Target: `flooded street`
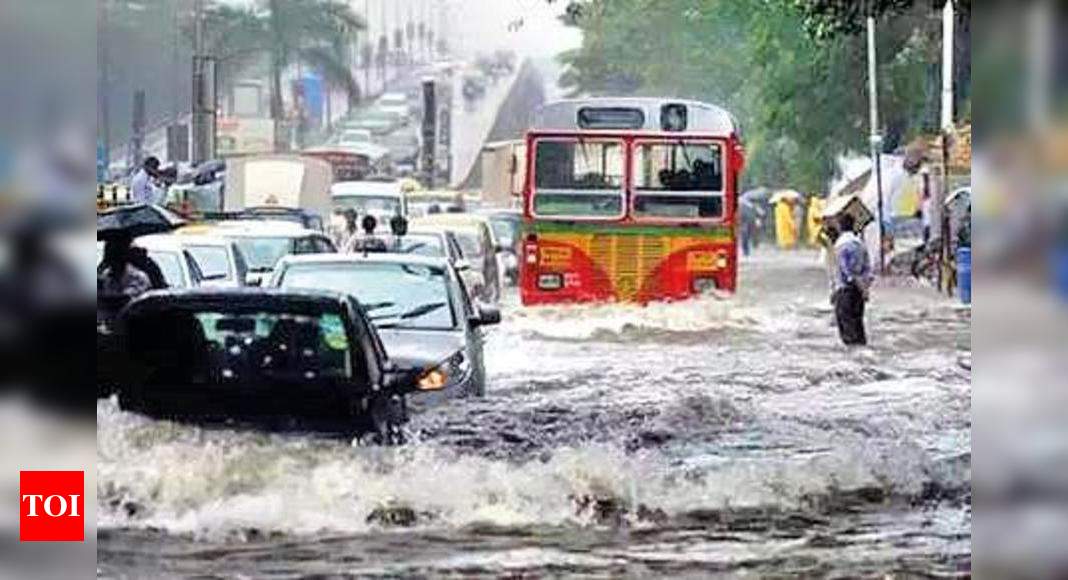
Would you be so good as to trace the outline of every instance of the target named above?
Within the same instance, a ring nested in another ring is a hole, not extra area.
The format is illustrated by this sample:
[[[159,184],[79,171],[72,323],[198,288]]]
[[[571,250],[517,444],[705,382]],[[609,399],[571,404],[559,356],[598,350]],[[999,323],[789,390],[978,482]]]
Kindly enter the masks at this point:
[[[98,468],[99,574],[105,577],[283,577],[325,575],[392,576],[525,574],[610,576],[702,573],[805,574],[852,576],[897,572],[936,575],[966,574],[971,568],[970,313],[928,288],[876,287],[867,318],[872,346],[850,350],[840,346],[831,319],[824,274],[814,253],[785,254],[768,250],[742,263],[737,296],[640,307],[615,305],[522,309],[514,295],[507,297],[503,323],[487,336],[488,397],[424,411],[408,425],[414,442],[402,448],[368,448],[329,438],[201,428],[153,420],[119,411],[114,399],[98,402]]]

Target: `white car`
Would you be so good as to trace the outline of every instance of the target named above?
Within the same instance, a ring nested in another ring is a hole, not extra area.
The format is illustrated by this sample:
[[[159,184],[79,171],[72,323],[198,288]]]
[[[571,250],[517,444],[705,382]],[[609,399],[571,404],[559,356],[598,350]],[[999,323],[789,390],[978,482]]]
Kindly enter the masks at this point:
[[[373,143],[373,137],[371,131],[364,129],[346,129],[337,137],[337,144],[342,147],[346,147],[364,145],[368,145]]]
[[[408,101],[408,97],[402,93],[387,93],[380,96],[376,103],[377,108],[382,111],[396,114],[400,117],[407,119],[411,114],[411,108]]]
[[[203,277],[196,261],[190,253],[183,248],[176,236],[161,234],[140,237],[134,241],[134,245],[143,249],[147,252],[149,258],[159,267],[165,282],[169,288],[184,289],[191,288],[201,285]],[[97,243],[97,261],[98,267],[103,258],[104,243]]]
[[[202,286],[219,287],[240,287],[246,285],[248,273],[248,265],[243,253],[235,241],[222,236],[182,235],[176,237],[184,248],[196,261],[203,275]]]
[[[336,182],[330,189],[334,214],[353,209],[361,219],[369,214],[376,218],[378,225],[375,231],[384,233],[389,231],[389,220],[396,216],[408,217],[407,200],[400,182],[394,181],[387,182],[369,181]]]
[[[254,286],[259,286],[281,258],[288,255],[301,254],[336,253],[337,249],[332,240],[321,231],[304,228],[294,222],[262,220],[220,222],[209,228],[207,232],[195,230],[188,233],[205,233],[233,241],[240,250],[247,263],[246,284]],[[186,234],[187,230],[183,229],[178,231],[178,236]]]
[[[412,229],[426,230],[431,229],[452,232],[460,246],[464,258],[473,269],[481,273],[485,282],[479,298],[486,303],[496,303],[501,299],[503,283],[501,273],[503,269],[499,254],[509,250],[498,242],[488,218],[480,215],[464,213],[440,213],[425,216],[411,220]]]

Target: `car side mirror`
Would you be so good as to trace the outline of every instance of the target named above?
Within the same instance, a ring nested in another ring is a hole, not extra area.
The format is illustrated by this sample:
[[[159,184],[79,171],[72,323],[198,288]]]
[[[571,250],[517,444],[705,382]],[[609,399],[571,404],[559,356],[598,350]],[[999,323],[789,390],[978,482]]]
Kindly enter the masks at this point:
[[[476,304],[477,314],[471,318],[473,325],[477,327],[486,326],[490,326],[500,324],[502,320],[502,316],[499,308],[495,306],[483,304]]]

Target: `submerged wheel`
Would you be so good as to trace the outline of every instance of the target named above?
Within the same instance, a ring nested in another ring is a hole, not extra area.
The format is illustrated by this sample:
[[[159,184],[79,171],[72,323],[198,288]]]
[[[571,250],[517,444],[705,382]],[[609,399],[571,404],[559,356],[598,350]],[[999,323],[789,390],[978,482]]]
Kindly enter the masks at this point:
[[[393,395],[391,396],[375,396],[370,403],[370,415],[372,435],[376,444],[392,446],[404,444],[405,440],[403,428],[406,414],[405,402],[402,396]]]

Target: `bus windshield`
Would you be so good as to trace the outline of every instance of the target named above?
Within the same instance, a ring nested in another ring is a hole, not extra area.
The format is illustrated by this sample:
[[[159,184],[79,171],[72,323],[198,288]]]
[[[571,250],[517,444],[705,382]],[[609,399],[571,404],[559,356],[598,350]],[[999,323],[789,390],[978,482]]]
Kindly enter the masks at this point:
[[[622,217],[624,210],[624,159],[622,142],[598,140],[542,140],[536,144],[534,213],[540,216],[559,217]]]
[[[641,218],[672,218],[717,219],[723,216],[723,169],[721,148],[719,144],[676,141],[672,142],[638,143],[634,148],[635,216]]]

